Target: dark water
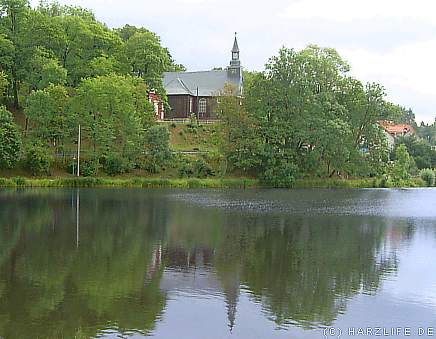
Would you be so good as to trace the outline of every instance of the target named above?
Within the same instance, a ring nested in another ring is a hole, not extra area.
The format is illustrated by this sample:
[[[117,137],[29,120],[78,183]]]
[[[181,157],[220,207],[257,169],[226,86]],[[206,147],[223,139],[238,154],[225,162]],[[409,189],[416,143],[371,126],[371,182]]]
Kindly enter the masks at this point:
[[[436,327],[436,190],[345,190],[247,191],[103,190],[0,190],[0,338],[142,338],[150,336],[165,339],[277,338],[378,337],[377,333],[395,333],[394,337],[416,337],[424,331],[427,338]],[[363,328],[368,336],[361,336]]]

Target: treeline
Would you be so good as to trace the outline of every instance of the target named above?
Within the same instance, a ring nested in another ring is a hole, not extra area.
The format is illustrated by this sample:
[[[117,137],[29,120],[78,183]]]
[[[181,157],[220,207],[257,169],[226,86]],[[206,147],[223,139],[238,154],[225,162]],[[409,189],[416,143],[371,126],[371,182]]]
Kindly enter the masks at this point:
[[[218,176],[249,176],[260,178],[265,184],[278,187],[290,187],[298,178],[361,177],[380,177],[386,185],[401,186],[420,170],[436,167],[436,153],[429,143],[435,143],[434,126],[417,126],[413,111],[386,101],[384,88],[376,83],[364,84],[349,75],[349,65],[332,49],[311,46],[301,51],[284,48],[267,63],[265,71],[258,73],[245,72],[244,99],[235,97],[231,86],[223,91],[219,109],[221,121],[217,138],[220,144],[219,152],[196,157],[175,155],[169,146],[170,135],[166,126],[155,124],[154,106],[148,101],[148,91],[153,90],[165,100],[162,76],[163,71],[185,70],[183,65],[176,64],[168,50],[162,46],[158,36],[146,29],[126,25],[119,29],[110,29],[96,19],[93,13],[81,8],[43,2],[31,9],[27,0],[0,0],[0,169],[39,176],[53,174],[53,167],[61,174],[77,172],[75,157],[77,148],[79,124],[81,128],[82,151],[81,174],[85,176],[115,175],[134,170],[155,174],[167,169],[162,176],[197,177]],[[383,130],[376,123],[382,119],[411,124],[422,138],[416,137],[400,139],[394,151],[389,149]],[[191,122],[189,131],[197,132],[196,120]]]
[[[165,100],[165,93],[162,82],[163,71],[184,70],[184,66],[175,64],[168,50],[161,45],[159,37],[146,29],[126,25],[119,29],[110,29],[96,19],[92,12],[78,7],[64,6],[43,1],[35,8],[31,8],[27,0],[0,0],[0,106],[1,133],[0,138],[0,168],[13,168],[19,162],[34,175],[48,174],[54,155],[61,158],[72,158],[77,140],[78,125],[82,125],[83,149],[85,153],[84,174],[96,175],[100,166],[105,166],[109,174],[117,174],[138,165],[155,170],[170,153],[168,146],[168,133],[165,129],[154,126],[154,108],[148,101],[148,91],[153,90]],[[14,123],[10,112],[14,112],[15,120],[22,118],[22,133]]]
[[[404,184],[417,169],[413,158],[409,154],[414,148],[407,149],[404,138],[391,153],[384,132],[377,122],[383,119],[417,126],[413,112],[385,101],[385,90],[381,85],[373,83],[364,84],[349,75],[350,66],[332,49],[310,46],[302,51],[284,48],[267,63],[265,72],[258,73],[246,73],[245,99],[235,98],[231,87],[225,90],[221,102],[223,143],[222,149],[231,167],[258,175],[268,184],[279,187],[289,187],[298,177],[385,177],[384,184],[395,186]],[[425,145],[420,162],[421,167],[436,167],[436,152],[424,141],[418,141]]]

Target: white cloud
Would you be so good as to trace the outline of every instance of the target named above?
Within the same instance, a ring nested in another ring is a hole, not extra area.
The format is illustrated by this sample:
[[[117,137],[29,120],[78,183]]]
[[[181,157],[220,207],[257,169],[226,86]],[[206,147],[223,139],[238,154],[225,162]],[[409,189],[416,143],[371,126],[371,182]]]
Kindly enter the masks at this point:
[[[433,65],[436,52],[436,39],[428,41],[419,42],[402,45],[386,53],[377,53],[362,49],[343,49],[341,54],[349,61],[352,67],[353,73],[359,79],[378,82],[385,86],[392,101],[407,106],[413,107],[415,103],[413,97],[419,97],[420,99],[428,97],[433,106],[436,95],[436,88],[435,84],[436,74],[436,69]],[[430,122],[434,119],[434,114],[436,111],[436,107],[432,106],[427,108],[428,116],[423,116],[419,115],[417,118]]]
[[[358,19],[391,18],[398,17],[411,18],[415,17],[435,23],[436,19],[434,14],[436,7],[434,0],[417,0],[413,1],[407,0],[368,0],[364,1],[348,0],[304,0],[292,4],[286,9],[285,16],[292,18],[303,18],[308,19],[319,18],[336,21],[352,21]]]

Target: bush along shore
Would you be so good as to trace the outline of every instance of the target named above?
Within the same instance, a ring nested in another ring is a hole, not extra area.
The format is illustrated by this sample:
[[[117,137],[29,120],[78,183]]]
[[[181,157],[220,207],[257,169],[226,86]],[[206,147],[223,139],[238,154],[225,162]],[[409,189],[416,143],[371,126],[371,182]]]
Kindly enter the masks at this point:
[[[167,188],[190,189],[208,188],[211,189],[242,189],[265,188],[274,188],[256,179],[244,178],[230,179],[199,179],[195,178],[183,179],[143,178],[95,178],[91,177],[75,178],[29,178],[17,177],[15,178],[0,178],[0,188],[7,188],[105,188]],[[403,188],[428,187],[427,183],[422,178],[414,178],[402,183],[401,186],[394,186],[382,178],[354,179],[325,179],[320,178],[316,179],[297,179],[291,188],[299,189],[308,188],[340,188],[345,189],[368,188],[390,188],[399,187]]]

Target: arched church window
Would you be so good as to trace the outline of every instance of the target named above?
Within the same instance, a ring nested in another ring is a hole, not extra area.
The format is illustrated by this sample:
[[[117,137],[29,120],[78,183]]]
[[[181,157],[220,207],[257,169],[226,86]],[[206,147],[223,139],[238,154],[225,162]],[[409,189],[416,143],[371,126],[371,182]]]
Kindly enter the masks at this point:
[[[206,115],[207,109],[207,100],[204,98],[203,98],[199,100],[199,113],[200,117],[204,116],[205,113]]]

